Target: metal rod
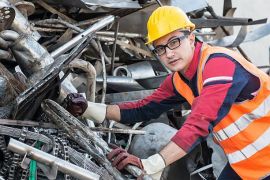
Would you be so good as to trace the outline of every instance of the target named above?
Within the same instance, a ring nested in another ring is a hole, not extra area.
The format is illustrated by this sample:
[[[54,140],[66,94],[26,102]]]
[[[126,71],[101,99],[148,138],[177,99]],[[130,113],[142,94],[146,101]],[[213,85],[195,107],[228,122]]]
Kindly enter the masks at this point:
[[[114,35],[114,42],[112,52],[111,67],[111,74],[113,74],[114,68],[114,63],[116,50],[117,40],[119,28],[119,21],[120,20],[116,19],[116,27]]]
[[[72,23],[76,23],[76,21],[62,13],[58,11],[51,6],[44,2],[45,1],[38,0],[37,3],[45,9],[52,13],[52,14],[56,14],[63,19],[67,21]]]
[[[37,127],[46,128],[52,128],[56,129],[58,127],[51,123],[42,123],[34,121],[24,120],[20,120],[4,119],[0,119],[0,125],[4,125],[19,126]]]
[[[146,133],[146,132],[142,130],[128,129],[121,129],[113,128],[97,127],[90,127],[91,130],[94,131],[111,132],[110,133],[128,134],[141,134],[141,135]]]
[[[73,47],[77,45],[85,36],[88,36],[92,34],[101,29],[107,25],[113,22],[115,18],[114,16],[110,15],[108,16],[107,16],[98,22],[94,24],[87,29],[83,32],[79,34],[68,42],[51,53],[51,55],[53,58],[57,58],[58,57],[69,50]]]
[[[120,37],[135,38],[144,38],[144,35],[135,33],[120,32],[119,31],[117,35]],[[109,31],[99,31],[95,33],[98,35],[109,36],[114,36],[115,32]]]
[[[64,172],[62,173],[68,174],[76,178],[83,180],[98,180],[100,176],[94,173],[75,165],[56,157],[33,147],[11,138],[8,145],[7,149],[21,155],[25,155],[31,159],[35,160],[43,164],[45,164],[49,166],[57,167],[59,171]]]
[[[107,82],[106,67],[105,62],[103,54],[103,51],[101,46],[100,41],[97,41],[98,46],[99,50],[102,63],[102,72],[103,84],[102,95],[101,99],[101,103],[105,103],[106,90],[107,86]]]
[[[241,55],[242,53],[242,55],[247,61],[251,62],[247,55],[240,46],[235,47],[237,48],[240,53]],[[208,6],[207,9],[210,14],[215,18],[217,19],[219,18],[211,6]],[[227,36],[231,34],[226,30],[224,26],[221,26],[221,28],[223,31]]]
[[[156,0],[156,2],[157,2],[159,6],[163,6],[160,0]]]

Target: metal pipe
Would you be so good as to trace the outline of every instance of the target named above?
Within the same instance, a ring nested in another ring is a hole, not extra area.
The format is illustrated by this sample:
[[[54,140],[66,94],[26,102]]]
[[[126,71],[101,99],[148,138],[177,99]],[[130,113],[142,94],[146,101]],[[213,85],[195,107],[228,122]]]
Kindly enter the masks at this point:
[[[101,59],[102,63],[102,72],[103,84],[102,95],[101,99],[101,103],[105,103],[105,99],[107,86],[107,80],[106,69],[105,62],[103,54],[103,51],[101,46],[100,41],[97,41],[97,42],[99,49]]]
[[[116,27],[114,35],[114,42],[112,50],[111,66],[111,72],[109,73],[113,74],[114,68],[114,63],[116,50],[117,40],[119,28],[119,21],[120,20],[116,19]]]
[[[7,149],[11,150],[12,151],[21,155],[25,155],[31,159],[35,160],[43,164],[45,164],[52,167],[55,167],[60,171],[66,174],[68,174],[76,178],[83,180],[98,180],[100,176],[94,173],[75,165],[61,159],[49,154],[37,149],[33,147],[11,138],[8,145]]]
[[[107,76],[106,83],[107,81],[107,86],[110,87],[110,88],[120,92],[133,91],[144,90],[144,88],[136,81],[133,78],[129,77],[110,76]],[[99,84],[103,83],[103,78],[101,76],[97,76],[96,82]]]
[[[92,35],[92,34],[101,29],[107,25],[113,22],[115,18],[114,16],[110,15],[108,16],[107,16],[98,22],[94,24],[87,29],[83,32],[79,34],[68,42],[51,53],[51,56],[54,58],[56,58],[69,50],[73,47],[77,45],[82,39],[83,38],[86,36]]]
[[[157,2],[159,6],[163,6],[163,5],[160,0],[156,0],[156,2]]]
[[[73,61],[69,64],[69,68],[78,68],[86,72],[87,85],[85,86],[87,87],[86,92],[86,97],[88,101],[95,102],[95,98],[96,84],[96,71],[93,65],[90,63],[86,61],[79,59],[75,60],[77,61]]]
[[[120,37],[135,38],[144,38],[144,35],[135,33],[120,32],[119,31],[117,35]],[[95,33],[98,35],[108,36],[112,36],[110,37],[114,36],[114,32],[110,31],[99,31]]]

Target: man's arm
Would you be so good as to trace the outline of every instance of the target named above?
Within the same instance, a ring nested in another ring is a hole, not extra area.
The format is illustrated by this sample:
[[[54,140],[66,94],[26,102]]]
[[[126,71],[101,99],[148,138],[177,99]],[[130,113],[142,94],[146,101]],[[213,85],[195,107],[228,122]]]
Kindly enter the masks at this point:
[[[137,101],[121,103],[116,105],[109,105],[91,102],[87,102],[87,108],[82,115],[84,117],[92,120],[97,123],[102,123],[106,117],[106,119],[112,120],[123,123],[123,124],[127,124],[145,121],[152,119],[157,118],[163,113],[184,102],[186,100],[182,96],[175,91],[172,82],[172,75],[169,75],[161,85],[161,86],[157,89],[149,96]],[[74,109],[73,107],[70,109]]]
[[[169,165],[174,162],[178,160],[179,159],[180,159],[187,154],[184,150],[174,143],[175,142],[170,141],[168,145],[163,148],[160,152],[160,154],[163,158],[166,165],[166,166]]]
[[[120,109],[118,105],[107,105],[106,114],[106,119],[113,120],[119,122],[120,120],[121,115],[120,114]]]

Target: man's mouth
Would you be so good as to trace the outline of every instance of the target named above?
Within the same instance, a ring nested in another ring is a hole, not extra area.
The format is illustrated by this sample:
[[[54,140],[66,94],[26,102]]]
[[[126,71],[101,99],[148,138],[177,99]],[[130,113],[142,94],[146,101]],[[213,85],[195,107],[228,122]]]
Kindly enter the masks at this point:
[[[175,59],[177,60],[173,60],[169,62],[169,64],[173,64],[179,60],[180,59]]]

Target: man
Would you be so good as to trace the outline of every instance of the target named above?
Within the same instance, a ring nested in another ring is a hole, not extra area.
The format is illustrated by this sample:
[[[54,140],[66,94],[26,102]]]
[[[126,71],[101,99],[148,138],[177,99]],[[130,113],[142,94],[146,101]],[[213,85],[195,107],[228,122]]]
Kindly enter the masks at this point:
[[[170,6],[164,6],[156,9],[149,18],[147,26],[148,30],[148,44],[152,44],[154,48],[153,52],[158,55],[163,64],[173,72],[151,96],[137,102],[112,105],[97,104],[88,102],[88,107],[83,116],[88,117],[96,122],[101,123],[105,118],[126,123],[132,123],[158,117],[162,113],[179,104],[187,101],[191,106],[191,113],[180,130],[174,135],[169,143],[158,153],[153,155],[146,159],[140,159],[127,153],[119,148],[111,152],[108,157],[117,168],[121,169],[129,163],[144,169],[147,174],[154,174],[187,154],[201,141],[211,133],[224,151],[228,159],[229,163],[224,169],[219,178],[220,179],[262,179],[270,175],[270,127],[270,97],[270,80],[268,76],[246,60],[236,52],[220,47],[213,47],[201,42],[196,41],[193,32],[195,26],[181,9]]]

